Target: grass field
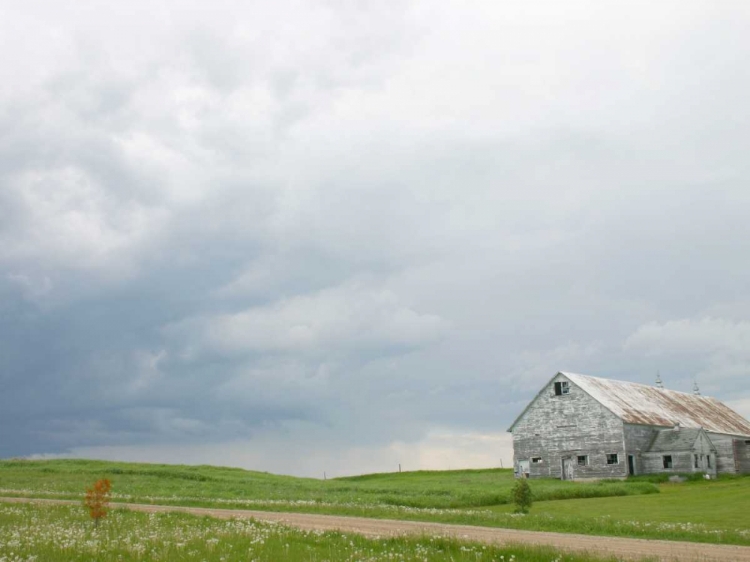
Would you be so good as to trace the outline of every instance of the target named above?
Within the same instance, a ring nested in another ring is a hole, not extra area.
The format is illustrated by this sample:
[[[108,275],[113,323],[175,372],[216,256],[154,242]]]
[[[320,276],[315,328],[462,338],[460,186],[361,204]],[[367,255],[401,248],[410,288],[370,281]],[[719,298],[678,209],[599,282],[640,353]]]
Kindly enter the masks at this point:
[[[523,529],[750,545],[750,477],[724,478],[717,481],[695,481],[678,484],[657,484],[637,478],[623,482],[578,483],[536,479],[530,483],[536,500],[530,515],[522,517],[513,514],[507,497],[514,480],[510,470],[483,470],[378,474],[324,481],[280,476],[229,468],[158,465],[72,460],[50,461],[0,461],[0,495],[80,498],[85,487],[99,477],[108,476],[114,483],[115,500],[122,501],[336,514],[468,524]]]
[[[657,538],[750,545],[750,477],[728,477],[709,482],[702,481],[677,484],[664,483],[660,485],[661,493],[657,495],[583,499],[539,502],[535,504],[529,517],[524,518],[523,527],[527,529],[650,538]],[[508,506],[497,506],[487,509],[499,516],[508,516]]]
[[[505,561],[511,562],[596,562],[604,559],[563,553],[544,548],[484,546],[442,538],[395,538],[371,539],[332,532],[313,532],[296,530],[285,526],[242,520],[223,521],[180,514],[145,514],[123,510],[112,511],[96,530],[80,507],[43,507],[28,505],[0,505],[0,562],[43,562],[76,561],[121,562],[150,560],[211,562],[268,561],[342,562],[409,561],[429,562],[449,560],[459,562]]]
[[[81,460],[55,460],[51,461],[0,461],[0,493],[7,495],[37,495],[41,493],[63,497],[78,497],[83,489],[92,479],[107,477],[116,482],[116,491],[120,499],[148,503],[176,502],[193,505],[216,504],[217,500],[226,505],[263,508],[294,507],[295,501],[301,508],[308,504],[350,506],[395,506],[421,508],[467,508],[507,504],[514,480],[512,470],[500,469],[379,474],[325,480],[281,476],[232,468],[124,463]],[[543,479],[533,487],[538,500],[658,493],[658,487],[652,483],[608,482],[584,484]]]

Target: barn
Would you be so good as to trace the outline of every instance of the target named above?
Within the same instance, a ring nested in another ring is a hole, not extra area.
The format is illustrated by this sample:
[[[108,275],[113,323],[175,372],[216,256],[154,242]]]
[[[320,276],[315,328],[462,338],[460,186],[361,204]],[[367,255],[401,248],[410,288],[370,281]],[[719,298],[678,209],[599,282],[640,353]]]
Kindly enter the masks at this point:
[[[516,475],[532,478],[547,477],[566,479],[622,478],[639,474],[701,472],[709,475],[750,473],[750,422],[717,399],[701,395],[696,391],[692,394],[647,385],[564,372],[558,372],[541,390],[507,430],[512,433]]]

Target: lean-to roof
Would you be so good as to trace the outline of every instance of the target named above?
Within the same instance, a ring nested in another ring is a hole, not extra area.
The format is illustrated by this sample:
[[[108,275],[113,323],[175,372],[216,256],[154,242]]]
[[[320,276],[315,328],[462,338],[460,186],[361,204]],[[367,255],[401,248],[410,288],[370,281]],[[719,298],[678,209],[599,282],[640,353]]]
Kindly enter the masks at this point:
[[[707,431],[742,436],[750,436],[750,422],[715,398],[658,388],[642,384],[613,380],[562,372],[563,375],[627,423],[647,425],[666,426],[680,425],[687,428],[703,428]]]
[[[671,429],[664,429],[656,431],[654,438],[648,449],[648,452],[677,452],[692,451],[695,447],[697,441],[703,430],[694,428],[680,428],[679,430]],[[710,439],[706,438],[710,444]]]

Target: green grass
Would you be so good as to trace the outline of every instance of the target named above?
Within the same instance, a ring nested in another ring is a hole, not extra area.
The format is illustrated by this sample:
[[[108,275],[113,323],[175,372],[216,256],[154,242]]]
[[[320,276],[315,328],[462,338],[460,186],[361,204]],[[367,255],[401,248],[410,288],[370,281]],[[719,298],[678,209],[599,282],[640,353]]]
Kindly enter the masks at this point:
[[[533,512],[555,518],[574,518],[583,525],[605,518],[615,521],[632,522],[635,526],[647,524],[668,528],[672,526],[676,528],[699,525],[709,530],[732,529],[743,531],[746,538],[743,544],[750,544],[750,477],[724,477],[716,481],[697,481],[674,484],[661,484],[661,493],[657,496],[644,496],[621,498],[598,498],[537,503]],[[499,507],[491,509],[496,512],[508,511]]]
[[[280,476],[231,468],[159,465],[73,460],[49,461],[0,461],[0,495],[80,498],[84,489],[100,476],[112,478],[116,501],[287,511],[429,521],[522,529],[750,545],[750,477],[724,477],[716,481],[692,480],[680,484],[654,483],[640,477],[625,481],[604,481],[597,483],[576,483],[553,480],[535,480],[530,482],[535,500],[530,516],[514,516],[507,498],[514,481],[510,470],[430,471],[368,475],[324,481]]]
[[[425,471],[372,475],[324,480],[298,478],[222,467],[164,465],[77,460],[56,460],[52,461],[0,461],[0,494],[10,495],[14,489],[21,495],[55,494],[76,497],[95,478],[108,476],[115,484],[114,492],[130,501],[203,505],[221,500],[235,505],[262,508],[275,502],[310,502],[319,504],[396,506],[445,509],[490,506],[510,503],[510,490],[514,481],[512,471],[507,469],[448,471]],[[534,486],[535,497],[540,500],[656,493],[659,487],[651,483],[604,482],[584,484],[545,479]]]
[[[123,562],[152,560],[217,562],[262,561],[347,562],[354,561],[485,562],[502,560],[523,562],[602,562],[606,559],[582,555],[561,553],[548,548],[512,546],[494,547],[441,538],[396,538],[372,539],[333,532],[301,531],[281,525],[256,522],[251,520],[223,520],[172,513],[146,514],[122,510],[113,511],[96,529],[81,508],[65,506],[0,505],[0,560],[16,562],[43,562],[74,561]]]

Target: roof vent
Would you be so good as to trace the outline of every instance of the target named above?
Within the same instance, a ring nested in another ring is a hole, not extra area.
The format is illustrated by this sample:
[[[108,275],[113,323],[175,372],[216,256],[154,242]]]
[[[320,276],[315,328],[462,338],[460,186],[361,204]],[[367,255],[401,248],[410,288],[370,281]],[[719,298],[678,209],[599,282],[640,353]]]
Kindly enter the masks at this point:
[[[656,379],[655,384],[656,387],[659,388],[663,389],[664,387],[659,371],[657,371]]]
[[[693,390],[693,394],[698,396],[702,394],[701,393],[698,384],[696,380],[694,380]]]
[[[674,431],[679,431],[681,427],[679,422],[675,424],[673,428]]]

